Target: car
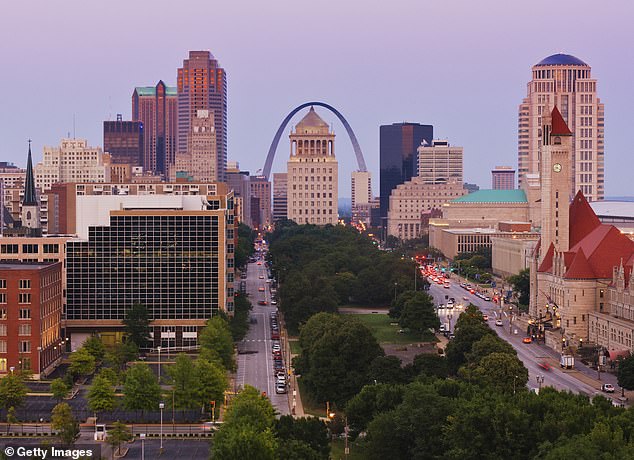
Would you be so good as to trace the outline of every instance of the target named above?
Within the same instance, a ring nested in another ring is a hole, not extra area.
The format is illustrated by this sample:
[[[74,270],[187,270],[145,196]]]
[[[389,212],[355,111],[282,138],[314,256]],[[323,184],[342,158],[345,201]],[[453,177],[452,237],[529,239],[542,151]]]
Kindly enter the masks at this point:
[[[279,337],[279,332],[272,332],[271,338],[274,340],[279,340],[280,336]]]
[[[466,301],[470,300],[469,299],[467,296],[463,296],[463,300]]]
[[[276,344],[273,344],[272,348],[273,352],[277,351],[281,351],[281,347],[279,343],[274,343]]]
[[[286,394],[287,391],[285,383],[282,383],[278,382],[277,384],[276,382],[275,390],[277,394]]]
[[[446,329],[445,324],[441,324],[439,328],[440,333],[441,332],[445,332]]]
[[[449,289],[450,288],[450,284],[449,283],[445,283],[444,286],[445,289]]]
[[[474,295],[475,291],[474,289],[470,289],[469,291],[472,295],[473,293]]]
[[[495,325],[498,326],[503,326],[503,323],[501,319],[498,319],[495,321]]]
[[[281,383],[286,384],[286,376],[284,375],[276,375],[276,381],[277,383]]]
[[[259,279],[264,279],[264,275],[259,275]]]
[[[284,377],[285,379],[286,373],[286,372],[282,370],[281,371],[277,371],[275,374],[276,378]]]
[[[260,292],[264,292],[265,290],[265,288],[263,287],[259,287],[258,290]]]
[[[271,300],[271,305],[277,305],[277,301],[275,300]]]
[[[258,260],[257,265],[262,265],[262,263],[263,262],[259,261]]]
[[[447,336],[449,340],[451,340],[455,338],[455,334],[453,333],[449,333]]]
[[[491,301],[491,298],[488,296],[483,296],[482,298],[486,301]]]
[[[601,391],[608,393],[613,393],[615,392],[615,388],[612,384],[606,383],[605,383],[601,385]]]
[[[261,301],[258,301],[258,305],[262,305],[264,306],[268,304],[267,301],[263,300],[259,300]]]
[[[489,316],[486,314],[483,315],[483,320],[486,321],[490,320],[489,319]]]
[[[532,343],[532,338],[530,337],[526,337],[524,338],[523,339],[523,343],[528,344]]]

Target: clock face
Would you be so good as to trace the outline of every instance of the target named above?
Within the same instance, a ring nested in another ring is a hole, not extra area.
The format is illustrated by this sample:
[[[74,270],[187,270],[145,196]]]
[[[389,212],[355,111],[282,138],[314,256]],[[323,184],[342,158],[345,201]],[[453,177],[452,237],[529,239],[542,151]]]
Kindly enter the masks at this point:
[[[553,166],[553,171],[558,173],[559,172],[563,169],[562,168],[561,164],[557,163],[556,162]]]

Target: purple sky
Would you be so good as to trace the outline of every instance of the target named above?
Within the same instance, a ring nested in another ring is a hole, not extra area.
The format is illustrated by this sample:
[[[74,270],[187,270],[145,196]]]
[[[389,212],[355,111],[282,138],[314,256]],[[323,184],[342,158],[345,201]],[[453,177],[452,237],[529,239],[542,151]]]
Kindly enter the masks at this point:
[[[506,0],[427,0],[322,0],[314,2],[283,0],[204,1],[124,0],[96,1],[76,0],[39,0],[4,4],[0,18],[0,46],[2,97],[0,104],[0,159],[24,165],[28,138],[33,139],[34,157],[39,162],[43,145],[55,145],[72,130],[74,113],[77,137],[86,137],[91,145],[102,145],[102,120],[114,119],[118,112],[129,120],[133,87],[154,84],[160,79],[175,86],[176,70],[191,49],[209,49],[228,73],[229,107],[229,160],[239,160],[242,169],[262,169],[271,140],[280,122],[293,107],[310,100],[320,100],[337,107],[350,122],[360,143],[378,193],[378,125],[406,121],[434,124],[436,136],[464,147],[465,180],[490,188],[490,169],[498,164],[517,164],[517,107],[525,93],[532,65],[551,53],[562,52],[575,55],[591,65],[606,112],[606,195],[634,195],[631,183],[631,163],[634,87],[632,80],[634,61],[634,4],[629,0],[594,1],[580,0],[518,2]],[[350,172],[357,167],[346,132],[332,113],[317,109],[323,118],[335,126],[341,182],[340,196],[349,196]],[[272,171],[284,171],[289,150],[287,137],[282,138]]]

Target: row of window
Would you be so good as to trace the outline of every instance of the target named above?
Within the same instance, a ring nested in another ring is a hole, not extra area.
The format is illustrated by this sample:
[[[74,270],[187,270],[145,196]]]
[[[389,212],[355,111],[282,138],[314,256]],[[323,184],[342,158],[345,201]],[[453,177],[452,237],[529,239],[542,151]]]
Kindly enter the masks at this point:
[[[19,309],[19,319],[24,320],[32,319],[31,318],[31,309],[27,308],[23,308]],[[0,308],[0,320],[7,320],[8,318],[8,312],[7,308]]]

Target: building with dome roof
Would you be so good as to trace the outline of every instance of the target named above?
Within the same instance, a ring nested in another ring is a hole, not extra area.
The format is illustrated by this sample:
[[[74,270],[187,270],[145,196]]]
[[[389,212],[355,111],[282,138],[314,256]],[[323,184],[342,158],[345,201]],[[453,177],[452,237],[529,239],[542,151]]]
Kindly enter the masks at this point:
[[[579,189],[590,202],[604,199],[604,105],[597,96],[597,80],[592,78],[590,66],[579,58],[566,54],[558,53],[544,58],[532,67],[532,77],[527,86],[527,95],[519,106],[518,139],[518,175],[520,188],[527,179],[527,175],[540,173],[540,145],[542,118],[542,113],[549,113],[556,105],[572,134],[572,152],[571,161],[573,178],[571,192],[573,196]]]
[[[335,155],[334,144],[335,134],[330,129],[328,125],[311,106],[310,110],[295,127],[295,131],[290,133],[290,144],[291,150],[290,157],[287,163],[287,218],[300,224],[335,225],[338,221],[338,163]]]

